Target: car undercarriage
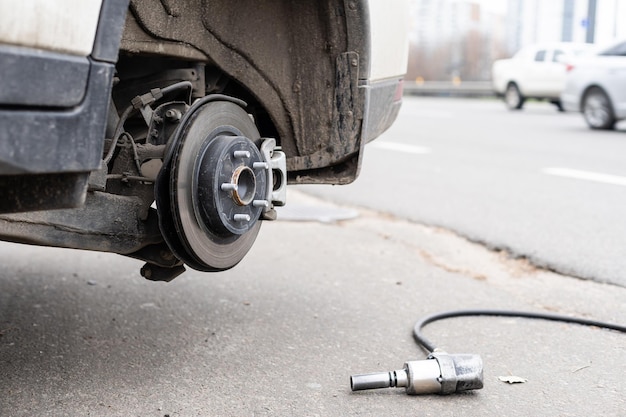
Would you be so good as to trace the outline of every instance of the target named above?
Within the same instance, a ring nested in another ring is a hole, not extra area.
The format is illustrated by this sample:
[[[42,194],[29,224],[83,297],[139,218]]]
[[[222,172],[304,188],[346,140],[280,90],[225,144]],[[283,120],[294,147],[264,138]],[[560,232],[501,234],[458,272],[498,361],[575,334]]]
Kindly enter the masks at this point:
[[[74,78],[60,78],[56,72],[15,73],[15,79],[22,80],[38,76],[46,80],[23,88],[24,97],[42,96],[29,102],[9,97],[0,106],[0,191],[4,197],[0,209],[0,239],[24,243],[111,252],[143,260],[142,275],[150,280],[169,281],[184,271],[184,264],[199,271],[221,271],[235,266],[251,248],[263,221],[276,219],[275,206],[285,205],[287,183],[347,184],[357,177],[364,144],[384,131],[395,119],[400,105],[401,75],[374,83],[369,77],[370,53],[367,3],[337,0],[319,2],[195,0],[176,2],[168,0],[104,0],[93,53],[83,60],[50,51],[46,64],[53,63]],[[41,57],[26,49],[17,51],[26,68],[36,64]],[[83,79],[84,95],[65,99],[62,93],[76,88],[78,79]],[[11,48],[0,51],[9,56],[16,55]]]

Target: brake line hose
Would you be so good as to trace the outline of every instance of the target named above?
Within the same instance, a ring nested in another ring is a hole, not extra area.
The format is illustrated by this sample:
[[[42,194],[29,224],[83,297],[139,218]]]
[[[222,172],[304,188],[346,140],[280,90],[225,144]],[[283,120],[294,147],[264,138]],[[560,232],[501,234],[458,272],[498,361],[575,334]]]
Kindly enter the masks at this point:
[[[426,360],[407,361],[402,369],[394,371],[354,375],[350,379],[351,387],[353,391],[381,388],[398,387],[403,387],[408,394],[449,394],[468,390],[481,389],[483,385],[483,363],[479,355],[471,354],[449,354],[439,349],[423,335],[422,331],[425,326],[436,321],[457,317],[480,316],[512,317],[519,318],[538,319],[591,326],[613,330],[626,333],[626,326],[593,320],[548,313],[502,310],[480,310],[459,310],[442,312],[427,316],[417,321],[414,327],[413,334],[415,341],[429,354]]]

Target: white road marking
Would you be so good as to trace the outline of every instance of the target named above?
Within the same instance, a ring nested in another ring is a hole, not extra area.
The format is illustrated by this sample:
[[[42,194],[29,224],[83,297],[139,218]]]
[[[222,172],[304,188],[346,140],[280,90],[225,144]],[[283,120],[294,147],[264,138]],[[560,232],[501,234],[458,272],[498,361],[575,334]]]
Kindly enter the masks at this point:
[[[586,171],[566,168],[554,167],[549,167],[542,170],[544,174],[556,176],[590,181],[622,186],[626,186],[626,177],[608,174]]]
[[[454,118],[454,114],[452,112],[440,111],[425,111],[421,110],[423,111],[413,112],[412,114],[413,116],[426,119],[450,119]]]
[[[431,148],[416,145],[412,145],[400,143],[392,142],[375,141],[367,146],[375,147],[380,149],[396,151],[405,153],[416,154],[426,154],[431,153]]]

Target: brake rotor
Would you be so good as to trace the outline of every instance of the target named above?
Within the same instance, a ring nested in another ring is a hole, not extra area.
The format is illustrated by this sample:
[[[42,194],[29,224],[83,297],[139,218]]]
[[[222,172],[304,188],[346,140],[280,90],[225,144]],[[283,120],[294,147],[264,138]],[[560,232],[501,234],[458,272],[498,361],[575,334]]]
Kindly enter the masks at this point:
[[[265,200],[268,188],[266,171],[269,167],[254,142],[260,138],[259,132],[246,112],[236,104],[224,101],[216,101],[204,104],[183,121],[169,161],[162,172],[157,185],[157,202],[162,232],[167,243],[177,256],[192,268],[204,271],[218,271],[228,269],[236,265],[250,249],[260,229],[260,217],[263,210],[269,203]]]

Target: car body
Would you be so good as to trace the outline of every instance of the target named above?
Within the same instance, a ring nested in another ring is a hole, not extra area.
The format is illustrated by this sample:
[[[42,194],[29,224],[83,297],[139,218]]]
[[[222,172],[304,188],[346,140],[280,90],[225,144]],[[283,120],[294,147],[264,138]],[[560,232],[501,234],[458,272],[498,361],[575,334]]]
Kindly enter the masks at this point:
[[[548,100],[560,107],[560,94],[564,86],[566,69],[567,64],[579,56],[590,51],[592,47],[588,44],[572,43],[551,43],[549,44],[537,44],[526,46],[516,53],[512,58],[494,61],[492,68],[492,78],[493,88],[496,94],[504,97],[507,107],[512,110],[522,109],[526,99],[533,99]]]
[[[560,97],[565,110],[581,112],[590,128],[595,129],[612,129],[617,121],[626,119],[626,41],[622,41],[594,55],[586,57],[575,62],[568,69],[565,87]]]
[[[262,220],[275,219],[274,205],[284,205],[286,183],[347,184],[357,177],[364,145],[390,127],[399,112],[408,55],[408,2],[325,0],[320,1],[136,0],[26,0],[0,3],[0,194],[0,239],[25,243],[113,252],[147,261],[142,275],[154,280],[169,280],[184,270],[183,264],[202,271],[220,271],[237,265],[253,243]]]

